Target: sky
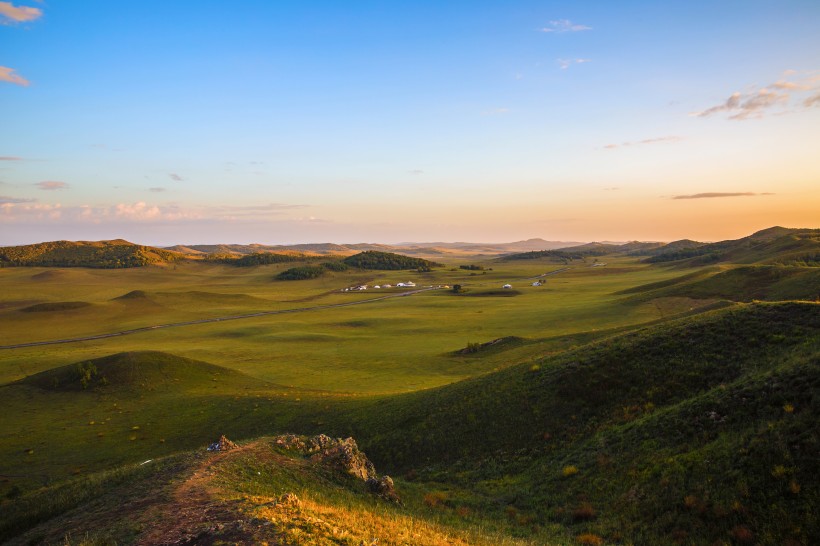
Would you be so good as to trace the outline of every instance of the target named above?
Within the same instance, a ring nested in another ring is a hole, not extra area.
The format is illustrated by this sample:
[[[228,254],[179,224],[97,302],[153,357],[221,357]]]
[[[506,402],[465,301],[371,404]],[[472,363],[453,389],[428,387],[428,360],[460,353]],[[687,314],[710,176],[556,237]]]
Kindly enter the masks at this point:
[[[270,1],[218,2],[0,0],[0,246],[44,241],[125,239],[142,244],[266,243],[448,241],[503,242],[539,237],[552,241],[715,240],[738,238],[770,226],[820,228],[820,3],[816,0],[474,1]]]

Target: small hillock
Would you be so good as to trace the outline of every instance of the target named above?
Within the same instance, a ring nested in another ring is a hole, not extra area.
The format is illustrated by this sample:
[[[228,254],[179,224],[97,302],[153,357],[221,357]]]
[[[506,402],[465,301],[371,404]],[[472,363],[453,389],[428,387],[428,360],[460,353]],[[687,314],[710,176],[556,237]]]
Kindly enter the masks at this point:
[[[413,269],[428,270],[434,267],[440,266],[440,264],[419,258],[415,258],[393,253],[369,250],[347,257],[342,262],[349,266],[362,269],[375,270],[408,270]]]
[[[87,302],[77,301],[71,301],[67,302],[49,302],[36,304],[20,309],[21,312],[33,313],[42,312],[53,312],[68,311],[85,308],[91,306],[91,304]]]
[[[137,245],[124,240],[119,240],[88,242],[58,241],[11,247],[0,247],[0,267],[7,266],[74,267],[100,268],[105,269],[139,267],[177,261],[186,258],[182,254],[148,246]]]
[[[59,367],[32,375],[22,380],[21,384],[33,386],[50,391],[71,391],[92,390],[99,387],[108,387],[112,389],[148,389],[155,390],[160,387],[171,387],[175,390],[187,390],[205,386],[210,388],[215,377],[219,377],[223,385],[237,383],[251,385],[254,380],[236,371],[212,364],[158,351],[135,351],[115,354]]]

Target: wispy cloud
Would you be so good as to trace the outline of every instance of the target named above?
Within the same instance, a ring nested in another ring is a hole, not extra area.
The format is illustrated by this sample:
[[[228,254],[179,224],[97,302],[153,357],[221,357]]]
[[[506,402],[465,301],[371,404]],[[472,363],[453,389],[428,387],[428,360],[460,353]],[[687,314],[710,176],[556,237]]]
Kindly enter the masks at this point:
[[[179,175],[175,173],[169,173],[169,176],[171,180],[176,181],[184,181],[184,179]]]
[[[564,19],[550,21],[548,25],[538,30],[541,32],[548,33],[555,33],[574,32],[592,30],[592,27],[584,25],[572,23],[570,20]]]
[[[21,157],[13,156],[0,156],[0,161],[19,161],[23,159]]]
[[[576,59],[556,59],[557,64],[559,65],[560,69],[565,70],[574,64],[581,64],[591,62],[591,59],[578,58]]]
[[[42,10],[38,8],[19,6],[15,6],[10,2],[0,2],[0,15],[2,24],[13,24],[36,20],[42,16]]]
[[[482,111],[481,115],[485,116],[502,115],[506,114],[510,112],[509,108],[503,107],[499,107],[501,108],[496,108],[488,110]]]
[[[424,171],[420,169],[412,169],[414,170],[409,170],[408,173],[409,174],[416,176],[424,174]]]
[[[16,198],[11,197],[7,196],[0,196],[0,204],[13,204],[32,203],[37,201],[36,199]]]
[[[696,117],[708,117],[723,113],[727,114],[727,120],[742,120],[760,118],[771,112],[787,112],[793,110],[795,104],[793,99],[797,99],[797,103],[807,108],[820,103],[820,83],[816,77],[810,77],[795,81],[782,79],[762,88],[752,87],[749,91],[732,93],[724,102],[701,111],[689,115]],[[783,76],[795,76],[798,72],[792,71],[786,71]],[[805,97],[808,92],[813,94]]]
[[[8,67],[0,66],[0,81],[4,81],[10,83],[23,86],[27,86],[31,83],[29,81],[16,73],[14,69]]]
[[[617,148],[634,146],[667,142],[677,142],[682,140],[682,138],[677,136],[665,136],[661,137],[656,137],[633,142],[625,142],[618,144],[612,143],[604,146],[605,149],[617,149]]]
[[[746,192],[708,192],[706,193],[701,193],[686,195],[673,196],[672,199],[676,200],[691,199],[713,198],[736,197],[765,196],[775,194],[767,192],[762,193]]]
[[[154,192],[162,192],[166,191],[166,188],[162,187],[153,187],[149,188],[149,191]]]
[[[68,183],[60,181],[43,181],[38,183],[34,184],[36,186],[40,188],[38,189],[51,191],[56,190],[68,189],[70,186]]]
[[[207,217],[233,220],[240,219],[263,219],[272,216],[278,216],[283,214],[287,211],[307,208],[309,205],[275,203],[271,203],[266,205],[226,206],[208,207],[202,211]]]
[[[183,207],[176,204],[157,205],[143,201],[105,205],[64,206],[59,203],[53,204],[41,204],[31,200],[24,200],[13,198],[0,198],[0,223],[21,223],[45,221],[54,221],[84,224],[139,223],[173,223],[207,221],[229,222],[282,221],[288,211],[305,208],[307,205],[294,205],[275,203],[264,205],[200,207]]]
[[[820,106],[820,91],[812,96],[809,97],[804,100],[803,105],[806,107]]]

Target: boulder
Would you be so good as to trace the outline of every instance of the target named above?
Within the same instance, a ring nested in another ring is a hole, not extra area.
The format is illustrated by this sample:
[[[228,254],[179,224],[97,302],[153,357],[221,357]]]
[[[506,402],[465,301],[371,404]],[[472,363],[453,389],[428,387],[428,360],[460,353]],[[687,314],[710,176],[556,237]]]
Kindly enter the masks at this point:
[[[228,451],[233,449],[237,449],[239,446],[225,437],[224,435],[221,435],[218,441],[213,443],[208,446],[207,451]]]

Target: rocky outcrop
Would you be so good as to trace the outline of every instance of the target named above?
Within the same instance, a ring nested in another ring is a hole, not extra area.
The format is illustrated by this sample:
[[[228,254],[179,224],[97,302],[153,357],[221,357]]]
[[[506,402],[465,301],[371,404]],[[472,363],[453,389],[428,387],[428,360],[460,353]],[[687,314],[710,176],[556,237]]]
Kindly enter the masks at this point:
[[[314,463],[328,467],[338,472],[346,474],[366,482],[369,491],[391,502],[400,502],[392,480],[389,476],[379,477],[373,464],[359,448],[353,438],[332,438],[323,434],[311,437],[306,437],[289,434],[276,437],[273,442],[275,446],[291,451],[297,451]]]

